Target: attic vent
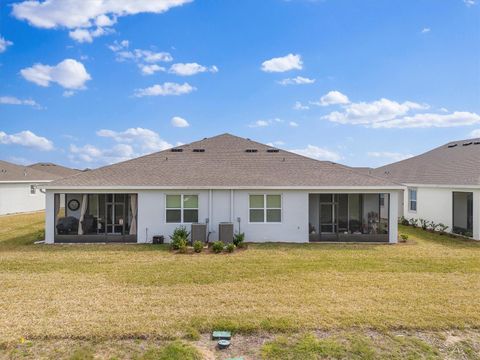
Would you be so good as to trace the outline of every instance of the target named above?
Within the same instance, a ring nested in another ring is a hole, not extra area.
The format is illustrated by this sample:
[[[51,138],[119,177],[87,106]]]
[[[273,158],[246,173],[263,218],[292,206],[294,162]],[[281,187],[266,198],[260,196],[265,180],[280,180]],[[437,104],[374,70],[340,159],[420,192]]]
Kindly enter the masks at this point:
[[[179,148],[173,148],[172,147],[171,152],[183,152],[183,149]]]
[[[457,146],[457,144],[452,144],[448,145],[448,148],[452,148]]]
[[[267,152],[270,153],[277,153],[280,151],[277,149],[267,149]]]
[[[467,142],[462,144],[464,145],[462,146],[468,146],[472,144],[472,142]]]
[[[476,141],[475,140],[474,145],[480,145],[480,141]]]
[[[256,149],[246,149],[245,152],[250,153],[255,153],[259,151]]]
[[[193,152],[200,153],[206,152],[205,151],[205,149],[193,149]]]

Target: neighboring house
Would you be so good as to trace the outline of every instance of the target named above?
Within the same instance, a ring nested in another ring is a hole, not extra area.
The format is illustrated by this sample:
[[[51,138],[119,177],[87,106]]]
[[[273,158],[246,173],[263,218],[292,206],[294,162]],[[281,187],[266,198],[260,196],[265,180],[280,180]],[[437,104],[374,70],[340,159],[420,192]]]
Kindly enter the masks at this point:
[[[45,195],[40,189],[40,187],[51,181],[59,179],[69,174],[74,174],[80,171],[74,170],[53,164],[49,164],[48,171],[42,171],[46,168],[38,164],[27,166],[18,165],[0,160],[0,215],[37,211],[45,209]]]
[[[163,235],[167,241],[176,227],[184,225],[189,231],[192,223],[206,223],[210,242],[218,239],[219,224],[226,222],[234,224],[235,232],[245,232],[246,241],[261,242],[357,241],[397,242],[398,194],[404,187],[388,180],[358,173],[344,166],[330,162],[318,161],[256,142],[227,134],[217,136],[76,175],[46,185],[46,242],[127,242],[150,243],[154,235]]]
[[[74,169],[62,166],[57,164],[46,162],[39,162],[41,163],[37,163],[29,165],[28,166],[29,168],[45,172],[52,174],[57,175],[63,178],[64,177],[75,175],[81,172],[81,170]]]
[[[450,231],[480,240],[480,139],[470,139],[466,140],[454,141],[417,156],[372,170],[371,174],[405,184],[407,188],[403,195],[402,207],[398,213],[408,219],[415,218],[446,224]]]

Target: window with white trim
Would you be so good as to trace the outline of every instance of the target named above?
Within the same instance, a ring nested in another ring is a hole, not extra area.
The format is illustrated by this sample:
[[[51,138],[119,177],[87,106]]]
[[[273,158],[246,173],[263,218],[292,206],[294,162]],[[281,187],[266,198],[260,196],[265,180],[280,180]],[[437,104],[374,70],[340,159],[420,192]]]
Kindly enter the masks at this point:
[[[409,188],[408,191],[408,197],[409,211],[414,212],[418,211],[417,210],[417,189]]]
[[[193,195],[179,194],[177,195],[166,195],[166,223],[198,223],[198,195]]]
[[[281,195],[273,194],[253,194],[249,196],[249,222],[254,223],[280,223],[282,220],[282,199]]]

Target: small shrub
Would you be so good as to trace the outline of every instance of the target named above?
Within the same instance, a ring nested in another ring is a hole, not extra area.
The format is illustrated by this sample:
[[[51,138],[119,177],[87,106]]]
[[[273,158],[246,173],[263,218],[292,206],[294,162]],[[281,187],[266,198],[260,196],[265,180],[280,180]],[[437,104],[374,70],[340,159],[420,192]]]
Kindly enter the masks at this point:
[[[410,225],[409,220],[407,219],[403,216],[401,216],[399,221],[401,225],[408,226]]]
[[[414,228],[418,226],[418,219],[414,218],[412,218],[408,220],[410,225],[410,226],[414,227]]]
[[[402,242],[406,242],[408,240],[409,236],[406,234],[402,234],[400,235],[401,241]]]
[[[199,253],[203,250],[203,243],[200,241],[195,241],[193,244],[193,246],[194,252]]]
[[[188,242],[188,238],[190,234],[186,229],[186,227],[182,226],[176,228],[171,236],[170,235],[171,240],[170,245],[173,250],[180,250],[181,247],[183,251],[187,249],[186,248]]]
[[[223,242],[219,241],[217,241],[213,243],[212,247],[212,251],[216,253],[221,253],[223,251],[224,247],[224,246]]]
[[[230,244],[227,244],[226,248],[227,252],[232,253],[235,249],[235,245],[232,243],[228,243]]]
[[[429,225],[429,221],[428,221],[424,219],[419,219],[421,226],[422,230],[427,230],[427,229]]]
[[[438,226],[438,224],[433,221],[432,221],[428,223],[428,229],[431,231],[435,232]]]
[[[238,247],[239,245],[240,244],[244,242],[245,237],[245,233],[237,233],[234,235],[233,244]]]
[[[449,227],[446,225],[442,223],[439,223],[437,226],[437,230],[439,231],[440,235],[444,235],[446,231]]]
[[[178,249],[179,253],[183,253],[183,254],[187,253],[188,250],[187,243],[184,239],[182,239],[178,246]]]

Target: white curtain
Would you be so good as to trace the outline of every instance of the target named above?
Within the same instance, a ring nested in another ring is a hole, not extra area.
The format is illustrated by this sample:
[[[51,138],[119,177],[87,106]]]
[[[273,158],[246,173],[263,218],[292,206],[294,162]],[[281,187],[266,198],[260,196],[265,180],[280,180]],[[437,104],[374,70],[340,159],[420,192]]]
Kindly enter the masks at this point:
[[[132,215],[129,234],[134,236],[137,232],[137,223],[136,219],[137,215],[137,195],[135,194],[131,194],[130,197],[131,217]]]
[[[86,212],[87,208],[88,195],[86,194],[85,193],[82,197],[82,201],[81,206],[79,223],[78,230],[78,235],[83,235],[83,226],[82,226]]]
[[[60,194],[54,194],[54,208],[55,216],[54,220],[55,226],[55,234],[58,234],[58,231],[56,227],[58,220],[58,216],[60,209]]]

